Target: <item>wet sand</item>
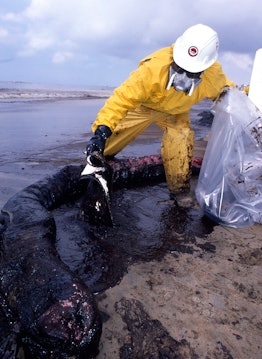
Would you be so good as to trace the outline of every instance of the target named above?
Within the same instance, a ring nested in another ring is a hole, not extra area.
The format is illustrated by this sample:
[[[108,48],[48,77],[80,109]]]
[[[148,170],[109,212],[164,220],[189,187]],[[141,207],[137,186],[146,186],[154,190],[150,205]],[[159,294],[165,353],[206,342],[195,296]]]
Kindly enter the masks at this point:
[[[84,162],[84,151],[87,140],[91,134],[91,125],[99,109],[104,103],[106,99],[77,100],[42,101],[0,101],[0,123],[1,127],[0,136],[0,209],[11,195],[45,176],[53,173],[66,164],[78,164]],[[121,152],[121,156],[141,156],[159,153],[161,137],[161,131],[158,127],[153,125],[142,134],[130,145]],[[201,140],[208,132],[210,124],[205,124],[200,118],[200,122],[193,122],[197,140]],[[196,118],[201,111],[207,110],[206,105],[197,105],[192,111],[192,115]],[[198,144],[201,156],[202,153]]]
[[[194,200],[192,206],[177,213],[170,201],[165,183],[136,190],[124,192],[123,201],[119,203],[119,209],[128,203],[136,214],[141,235],[151,236],[153,242],[156,235],[153,224],[163,207],[169,211],[164,213],[167,219],[164,235],[167,242],[172,244],[163,251],[160,257],[152,257],[152,253],[148,247],[148,259],[144,256],[127,266],[126,272],[117,284],[103,291],[96,296],[104,321],[98,359],[131,358],[209,358],[260,359],[262,355],[261,339],[262,335],[262,301],[261,270],[262,260],[261,241],[262,237],[261,224],[242,229],[236,229],[216,225],[208,226],[203,223],[202,214],[193,194],[198,177],[193,177],[191,183],[191,195]],[[13,143],[3,141],[1,151],[3,155],[0,164],[0,207],[17,191],[68,164],[84,163],[83,151],[90,126],[85,116],[91,105],[81,102],[76,112],[77,102],[72,102],[69,107],[65,106],[64,110],[49,106],[39,117],[44,119],[55,114],[60,119],[65,131],[61,136],[61,127],[56,131],[49,125],[45,128],[38,125],[38,132],[29,131],[25,123],[19,132],[14,125]],[[159,151],[159,130],[153,126],[120,155],[124,156],[153,154]],[[205,142],[198,141],[195,146],[196,156],[203,156]],[[81,123],[82,129],[72,130],[72,111]],[[68,116],[68,128],[63,120],[64,116]],[[96,106],[100,105],[103,100],[98,100]],[[130,230],[127,225],[126,232]]]

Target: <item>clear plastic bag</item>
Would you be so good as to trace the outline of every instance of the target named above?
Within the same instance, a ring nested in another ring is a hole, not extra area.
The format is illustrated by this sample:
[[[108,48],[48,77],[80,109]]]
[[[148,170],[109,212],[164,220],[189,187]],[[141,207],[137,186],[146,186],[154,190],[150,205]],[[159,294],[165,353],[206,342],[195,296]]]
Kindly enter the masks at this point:
[[[199,203],[205,214],[216,222],[227,226],[236,227],[242,227],[251,225],[255,223],[262,223],[262,114],[245,94],[237,89],[232,88],[228,88],[221,95],[214,107],[214,118],[196,189],[196,196]]]

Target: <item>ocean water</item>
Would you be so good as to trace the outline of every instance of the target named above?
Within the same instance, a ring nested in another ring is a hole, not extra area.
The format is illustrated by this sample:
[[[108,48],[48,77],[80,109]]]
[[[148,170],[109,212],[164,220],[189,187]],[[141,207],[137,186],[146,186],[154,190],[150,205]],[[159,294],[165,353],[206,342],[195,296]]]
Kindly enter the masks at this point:
[[[75,140],[85,134],[91,133],[91,125],[99,108],[104,104],[105,100],[112,92],[112,90],[106,89],[86,89],[54,86],[46,86],[35,84],[4,82],[0,82],[0,142],[1,162],[12,159],[12,160],[21,158],[32,151],[40,151],[45,150],[51,146],[69,143]]]
[[[11,101],[20,101],[24,102],[53,100],[70,99],[75,99],[102,98],[109,97],[112,93],[113,89],[108,87],[100,88],[102,87],[94,87],[72,86],[61,85],[51,84],[43,84],[20,82],[6,82],[0,81],[0,102]]]

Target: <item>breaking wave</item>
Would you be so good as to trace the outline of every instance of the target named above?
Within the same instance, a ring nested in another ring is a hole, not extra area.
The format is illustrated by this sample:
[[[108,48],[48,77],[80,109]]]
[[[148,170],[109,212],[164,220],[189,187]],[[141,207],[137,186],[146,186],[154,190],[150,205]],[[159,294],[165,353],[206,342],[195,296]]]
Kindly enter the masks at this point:
[[[108,87],[100,88],[90,88],[72,87],[60,85],[47,85],[37,84],[22,82],[0,82],[0,100],[8,102],[19,101],[37,101],[75,99],[84,99],[105,98],[109,97],[113,93],[113,88]]]

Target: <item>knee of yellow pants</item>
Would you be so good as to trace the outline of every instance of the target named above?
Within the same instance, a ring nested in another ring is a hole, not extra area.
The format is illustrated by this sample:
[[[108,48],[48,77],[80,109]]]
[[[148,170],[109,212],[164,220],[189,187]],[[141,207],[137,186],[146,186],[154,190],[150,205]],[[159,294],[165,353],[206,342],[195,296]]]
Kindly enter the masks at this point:
[[[194,132],[189,128],[181,128],[183,127],[177,129],[169,128],[164,132],[162,140],[161,150],[161,154],[165,170],[167,185],[171,193],[177,193],[185,189],[189,189],[189,183],[191,175],[191,165],[193,149],[194,139]]]
[[[108,139],[106,142],[104,153],[105,156],[112,156],[117,154],[118,153],[135,139],[142,131],[148,127],[148,125],[142,124],[140,126],[128,127],[117,127],[112,134]]]
[[[105,156],[112,156],[118,153],[129,144],[147,128],[154,120],[154,118],[151,110],[147,109],[142,106],[134,110],[128,111],[126,117],[122,119],[106,142],[105,148],[104,152]]]

